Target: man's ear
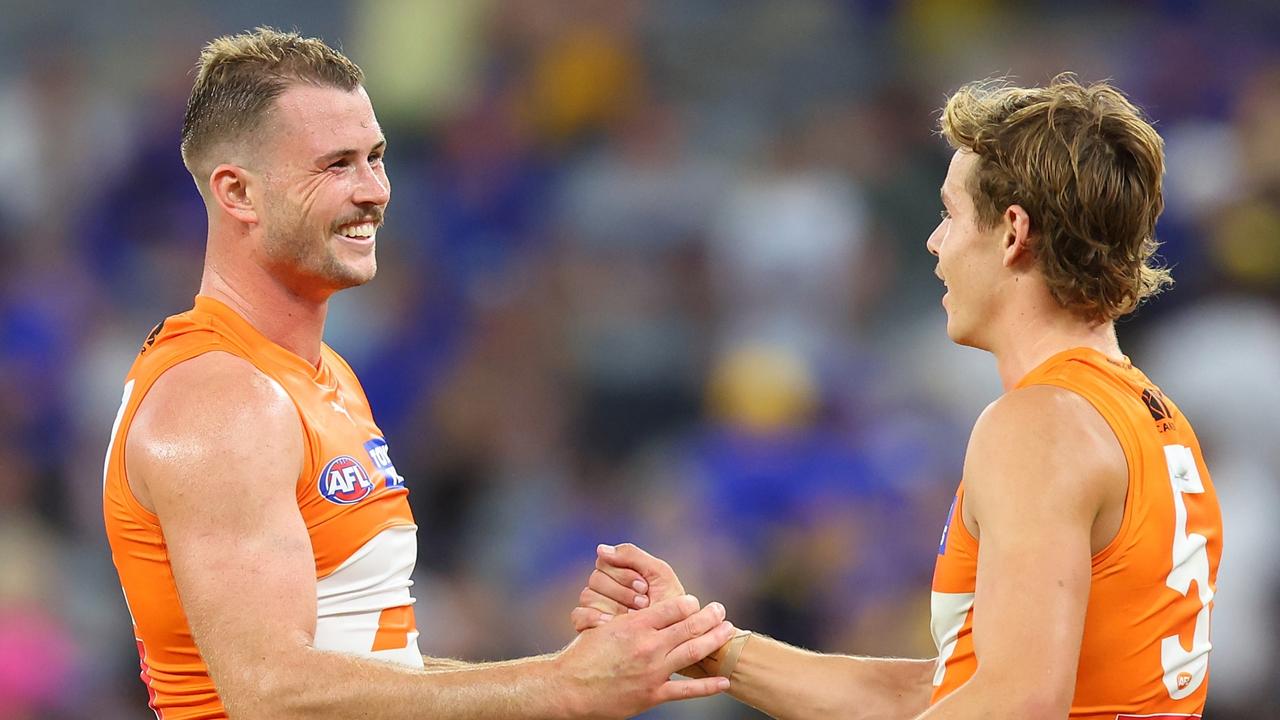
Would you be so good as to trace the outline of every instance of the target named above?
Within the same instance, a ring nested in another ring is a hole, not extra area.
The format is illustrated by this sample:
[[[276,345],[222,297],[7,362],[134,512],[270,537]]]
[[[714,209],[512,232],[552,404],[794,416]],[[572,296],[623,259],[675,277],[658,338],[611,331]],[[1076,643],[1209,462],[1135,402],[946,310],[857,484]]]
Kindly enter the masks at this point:
[[[1029,215],[1021,205],[1015,204],[1007,208],[1002,218],[1002,225],[1004,233],[1002,238],[1003,264],[1007,267],[1011,267],[1032,257],[1031,252],[1031,223]]]
[[[214,205],[236,220],[246,224],[257,224],[260,220],[259,209],[256,205],[256,201],[260,194],[250,190],[258,179],[243,167],[228,163],[224,163],[217,166],[209,173],[209,184],[211,199]]]

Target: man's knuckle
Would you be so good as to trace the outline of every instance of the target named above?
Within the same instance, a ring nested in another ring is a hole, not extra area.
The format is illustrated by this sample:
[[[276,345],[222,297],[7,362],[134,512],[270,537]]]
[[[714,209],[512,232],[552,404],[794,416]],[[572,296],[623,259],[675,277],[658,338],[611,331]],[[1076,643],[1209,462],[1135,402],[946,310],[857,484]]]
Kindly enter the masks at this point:
[[[701,635],[713,629],[715,626],[716,621],[714,617],[708,613],[700,613],[692,618],[695,624],[695,630],[696,634]]]
[[[692,644],[686,644],[683,649],[683,661],[685,666],[692,665],[700,659],[698,649]]]

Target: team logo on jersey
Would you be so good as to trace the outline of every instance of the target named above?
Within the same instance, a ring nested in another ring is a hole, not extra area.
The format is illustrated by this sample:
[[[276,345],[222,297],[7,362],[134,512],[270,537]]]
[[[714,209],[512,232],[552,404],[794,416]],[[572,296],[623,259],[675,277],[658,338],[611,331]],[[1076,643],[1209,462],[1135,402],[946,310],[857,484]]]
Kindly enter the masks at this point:
[[[364,445],[376,469],[384,475],[386,488],[394,488],[403,487],[405,483],[404,477],[398,474],[389,456],[388,442],[383,438],[379,437],[367,441]]]
[[[325,499],[336,504],[344,505],[357,503],[371,494],[374,486],[363,466],[351,456],[343,455],[330,460],[326,465],[318,480],[318,490]]]
[[[1176,685],[1179,690],[1185,689],[1192,681],[1193,677],[1192,673],[1183,671],[1185,672],[1179,672],[1176,678]]]
[[[959,495],[955,496],[948,512],[938,549],[938,555],[944,555],[946,547],[953,516]]]

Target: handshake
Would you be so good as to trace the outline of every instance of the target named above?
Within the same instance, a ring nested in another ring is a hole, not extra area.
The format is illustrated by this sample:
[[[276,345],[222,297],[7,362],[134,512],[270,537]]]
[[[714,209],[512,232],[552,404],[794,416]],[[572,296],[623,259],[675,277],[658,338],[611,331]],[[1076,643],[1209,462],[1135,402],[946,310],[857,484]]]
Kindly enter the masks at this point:
[[[727,690],[736,660],[750,633],[736,629],[726,618],[725,608],[715,601],[701,608],[697,599],[687,594],[670,565],[631,544],[597,546],[597,562],[570,618],[579,636],[557,658],[568,676],[584,680],[586,685],[608,688],[607,708],[575,708],[583,715],[635,714],[659,703],[714,695]],[[684,679],[670,679],[677,671]]]

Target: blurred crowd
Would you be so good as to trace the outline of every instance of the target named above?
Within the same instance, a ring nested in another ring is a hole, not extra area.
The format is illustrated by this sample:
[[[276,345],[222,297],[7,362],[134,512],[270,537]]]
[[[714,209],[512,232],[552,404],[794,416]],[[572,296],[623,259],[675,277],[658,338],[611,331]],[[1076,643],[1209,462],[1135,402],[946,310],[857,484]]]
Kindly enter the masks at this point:
[[[939,533],[959,476],[967,434],[980,409],[1001,392],[993,363],[982,353],[950,346],[925,240],[936,223],[948,152],[934,127],[948,90],[992,74],[1040,84],[1062,70],[1117,82],[1156,122],[1167,143],[1166,209],[1158,232],[1178,285],[1118,326],[1122,346],[1181,406],[1197,427],[1223,504],[1227,538],[1216,603],[1209,718],[1280,718],[1279,488],[1272,470],[1280,460],[1280,13],[1274,3],[1149,0],[1127,3],[912,0],[349,0],[345,2],[93,3],[0,1],[0,718],[139,718],[148,713],[128,620],[101,526],[101,464],[124,375],[149,327],[189,307],[200,277],[205,211],[177,151],[180,122],[198,48],[211,37],[264,23],[326,38],[360,63],[386,136],[393,194],[374,283],[334,299],[326,339],[360,374],[420,522],[417,619],[424,653],[482,661],[555,650],[571,638],[568,616],[601,542],[634,541],[671,561],[692,593],[726,603],[733,622],[814,650],[929,657],[928,592]],[[651,718],[755,717],[720,698],[653,710]]]

